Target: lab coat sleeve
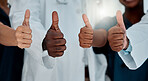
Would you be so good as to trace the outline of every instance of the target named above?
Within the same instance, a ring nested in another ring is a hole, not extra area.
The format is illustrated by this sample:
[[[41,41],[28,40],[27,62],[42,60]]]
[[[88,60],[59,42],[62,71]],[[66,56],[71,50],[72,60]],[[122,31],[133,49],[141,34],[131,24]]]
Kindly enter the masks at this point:
[[[47,51],[44,51],[43,53],[42,46],[42,42],[45,36],[47,31],[46,31],[41,22],[40,15],[41,10],[40,5],[41,4],[40,0],[13,0],[13,3],[11,4],[10,17],[11,24],[14,29],[15,29],[19,26],[23,24],[22,23],[24,19],[24,14],[26,9],[29,9],[31,11],[30,26],[32,30],[32,43],[30,48],[26,48],[25,50],[30,54],[31,54],[31,55],[35,61],[48,68],[52,68],[54,66],[55,60],[55,59],[49,56],[48,55]]]
[[[129,38],[132,48],[132,50],[130,54],[126,55],[125,56],[124,52],[119,52],[120,57],[121,57],[124,62],[129,68],[130,69],[134,70],[138,68],[147,60],[148,56],[148,47],[147,49],[148,41],[148,12],[142,19],[140,22],[134,25],[127,30],[127,37]]]

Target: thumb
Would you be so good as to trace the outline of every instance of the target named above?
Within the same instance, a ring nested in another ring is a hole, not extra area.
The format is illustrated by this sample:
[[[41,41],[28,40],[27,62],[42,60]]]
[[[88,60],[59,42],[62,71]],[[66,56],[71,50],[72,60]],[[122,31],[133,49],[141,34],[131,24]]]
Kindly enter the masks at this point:
[[[119,27],[121,28],[126,32],[126,29],[123,21],[123,17],[121,12],[122,11],[118,10],[116,16]],[[127,44],[127,42],[126,33],[124,35],[124,39],[123,48],[126,48]]]
[[[58,14],[55,10],[52,14],[52,29],[55,29],[56,31],[59,30],[58,23],[59,21]]]
[[[116,14],[117,22],[120,28],[122,28],[125,32],[126,30],[124,23],[122,14],[120,10],[118,10]]]
[[[30,13],[30,10],[28,8],[25,13],[23,24],[23,26],[29,26]]]
[[[83,14],[82,17],[84,22],[86,26],[86,27],[91,28],[92,28],[92,27],[87,16],[85,15],[87,14]]]

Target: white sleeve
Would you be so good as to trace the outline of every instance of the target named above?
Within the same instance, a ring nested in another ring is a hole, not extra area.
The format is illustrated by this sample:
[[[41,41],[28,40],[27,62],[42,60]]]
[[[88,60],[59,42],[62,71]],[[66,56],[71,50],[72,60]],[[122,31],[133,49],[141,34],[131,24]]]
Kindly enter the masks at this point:
[[[148,12],[142,19],[140,22],[134,25],[127,30],[127,37],[129,38],[132,48],[132,50],[130,54],[128,55],[124,55],[124,53],[123,52],[119,52],[120,57],[121,57],[124,62],[129,68],[130,69],[134,70],[138,68],[147,60],[148,56],[148,47],[147,49],[148,41]]]
[[[10,17],[11,24],[14,29],[15,29],[19,26],[23,24],[22,23],[24,19],[25,10],[28,9],[31,11],[30,26],[32,30],[32,40],[33,40],[30,48],[27,48],[25,49],[36,61],[37,62],[43,65],[48,68],[51,67],[53,67],[55,60],[55,59],[49,56],[48,55],[47,51],[43,52],[42,47],[42,42],[45,36],[47,31],[46,31],[41,22],[40,15],[41,8],[40,5],[41,7],[40,3],[41,4],[40,0],[13,0],[13,3],[11,4]]]

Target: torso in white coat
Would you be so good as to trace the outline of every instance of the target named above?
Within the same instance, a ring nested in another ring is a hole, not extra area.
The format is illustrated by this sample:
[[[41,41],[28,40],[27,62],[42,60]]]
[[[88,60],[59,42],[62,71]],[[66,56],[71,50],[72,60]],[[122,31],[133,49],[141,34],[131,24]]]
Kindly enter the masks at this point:
[[[23,70],[22,81],[84,81],[84,59],[83,61],[84,54],[84,50],[79,46],[78,35],[80,28],[84,26],[82,18],[82,6],[81,0],[67,0],[68,5],[67,3],[66,5],[57,3],[57,1],[55,0],[16,0],[12,6],[10,17],[12,22],[11,22],[13,27],[15,28],[19,25],[21,24],[20,19],[22,22],[25,9],[29,8],[31,11],[31,15],[30,26],[33,32],[33,39],[32,37],[33,42],[31,48],[27,49],[26,49],[25,53],[24,62],[24,66]],[[52,11],[57,11],[59,15],[59,26],[64,35],[65,38],[67,42],[66,47],[67,45],[67,49],[62,57],[58,58],[52,58],[47,55],[47,52],[43,53],[41,44],[44,37],[47,31],[50,27],[52,22]],[[48,64],[49,62],[49,67],[48,68]],[[52,66],[50,66],[51,63]],[[14,20],[19,20],[17,21]]]

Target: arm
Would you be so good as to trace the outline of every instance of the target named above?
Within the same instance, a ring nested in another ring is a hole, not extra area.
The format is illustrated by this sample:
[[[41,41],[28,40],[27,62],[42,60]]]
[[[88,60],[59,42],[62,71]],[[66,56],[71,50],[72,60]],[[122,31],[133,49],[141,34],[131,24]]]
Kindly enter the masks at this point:
[[[32,40],[31,39],[32,35],[31,34],[31,30],[29,26],[30,11],[28,10],[26,10],[25,17],[23,18],[25,18],[22,26],[17,27],[17,29],[15,30],[1,23],[0,24],[0,44],[2,44],[8,46],[17,46],[21,48],[29,48],[31,44]]]
[[[95,47],[101,47],[105,46],[105,45],[107,42],[107,31],[104,29],[95,29],[94,32],[93,37],[93,41],[92,46]]]
[[[17,46],[17,41],[15,35],[15,30],[1,23],[0,24],[0,44],[2,44],[6,46]]]

